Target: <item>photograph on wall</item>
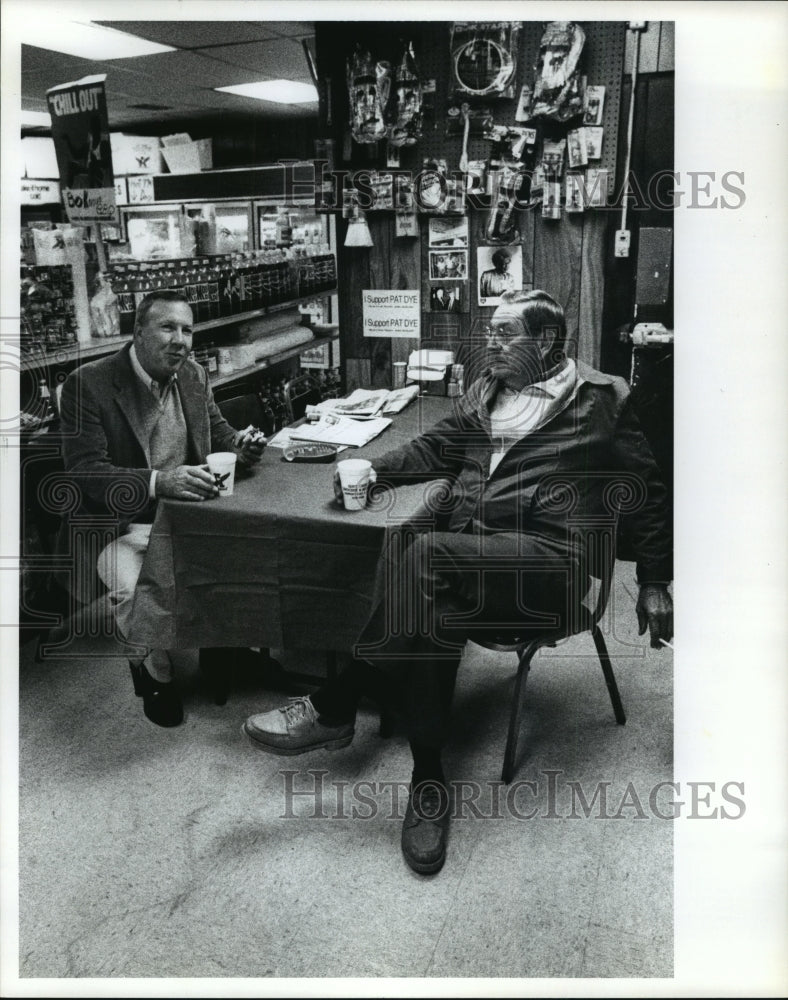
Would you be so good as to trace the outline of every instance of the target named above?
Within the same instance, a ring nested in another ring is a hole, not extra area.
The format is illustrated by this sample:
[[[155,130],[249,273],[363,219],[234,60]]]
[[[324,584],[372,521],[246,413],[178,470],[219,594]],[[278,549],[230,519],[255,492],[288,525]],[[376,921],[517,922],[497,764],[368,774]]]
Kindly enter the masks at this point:
[[[429,312],[437,312],[463,313],[468,312],[469,305],[468,286],[467,282],[448,281],[439,283],[435,282],[430,284],[429,305]]]
[[[491,246],[477,247],[478,301],[479,306],[500,305],[501,297],[505,292],[523,289],[522,246],[495,247]]]
[[[446,247],[467,248],[469,239],[469,222],[466,216],[459,218],[453,218],[433,217],[429,219],[429,247]]]
[[[430,280],[451,280],[462,281],[468,278],[468,250],[439,251],[429,250],[429,274]]]

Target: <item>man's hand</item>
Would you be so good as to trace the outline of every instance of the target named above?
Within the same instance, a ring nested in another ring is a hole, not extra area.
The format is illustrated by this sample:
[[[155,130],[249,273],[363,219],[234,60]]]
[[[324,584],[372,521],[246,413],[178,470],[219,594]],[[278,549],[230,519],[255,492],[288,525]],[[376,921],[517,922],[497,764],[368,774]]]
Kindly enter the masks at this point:
[[[217,496],[218,492],[211,475],[205,466],[198,466],[182,465],[173,470],[159,471],[156,478],[156,494],[182,500],[204,500]]]
[[[235,447],[240,460],[247,465],[252,465],[258,463],[262,456],[263,451],[268,443],[267,438],[258,430],[250,426],[242,434]]]
[[[673,602],[665,584],[645,584],[641,586],[636,608],[639,626],[639,635],[643,635],[648,627],[650,634],[650,646],[659,649],[663,644],[660,640],[669,643],[673,636]]]

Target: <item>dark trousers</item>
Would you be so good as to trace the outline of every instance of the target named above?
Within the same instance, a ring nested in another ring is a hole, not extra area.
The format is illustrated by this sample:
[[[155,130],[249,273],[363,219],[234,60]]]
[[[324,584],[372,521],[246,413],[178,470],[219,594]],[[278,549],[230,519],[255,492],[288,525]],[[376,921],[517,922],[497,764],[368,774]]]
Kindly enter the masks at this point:
[[[490,534],[435,532],[420,533],[409,527],[391,529],[379,562],[371,615],[354,649],[355,655],[396,681],[411,743],[438,748],[444,746],[449,734],[450,709],[460,660],[466,642],[471,635],[492,637],[506,629],[516,628],[524,637],[559,624],[568,610],[572,586],[577,586],[580,575],[579,562],[557,541],[526,533],[510,532]]]

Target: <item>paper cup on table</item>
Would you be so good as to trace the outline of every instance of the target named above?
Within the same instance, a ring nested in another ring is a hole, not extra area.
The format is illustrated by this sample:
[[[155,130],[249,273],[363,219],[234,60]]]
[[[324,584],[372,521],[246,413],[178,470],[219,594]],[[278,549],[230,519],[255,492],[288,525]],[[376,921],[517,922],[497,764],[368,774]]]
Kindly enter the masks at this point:
[[[208,455],[206,461],[209,470],[219,491],[219,496],[232,496],[234,488],[234,479],[237,455],[233,452],[216,452]]]
[[[403,360],[402,362],[394,362],[392,366],[393,372],[392,380],[394,389],[404,387],[406,383],[406,372],[407,364]]]
[[[372,465],[369,461],[362,459],[346,459],[338,463],[339,474],[344,506],[348,510],[360,510],[366,507],[367,501],[367,491],[371,476]]]

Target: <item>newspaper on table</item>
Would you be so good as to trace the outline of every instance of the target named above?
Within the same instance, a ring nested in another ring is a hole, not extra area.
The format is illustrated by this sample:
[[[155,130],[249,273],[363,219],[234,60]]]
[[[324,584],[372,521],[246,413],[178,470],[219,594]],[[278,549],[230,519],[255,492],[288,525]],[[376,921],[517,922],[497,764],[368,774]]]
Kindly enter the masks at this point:
[[[376,437],[392,423],[390,418],[382,417],[357,420],[331,413],[324,413],[316,423],[305,423],[291,429],[291,441],[305,441],[361,447]]]
[[[315,405],[306,407],[306,415],[331,413],[338,416],[344,416],[359,420],[368,420],[376,418],[383,413],[398,413],[419,394],[419,385],[409,385],[396,390],[378,389],[373,390],[357,389],[347,397],[342,399],[326,399]]]

